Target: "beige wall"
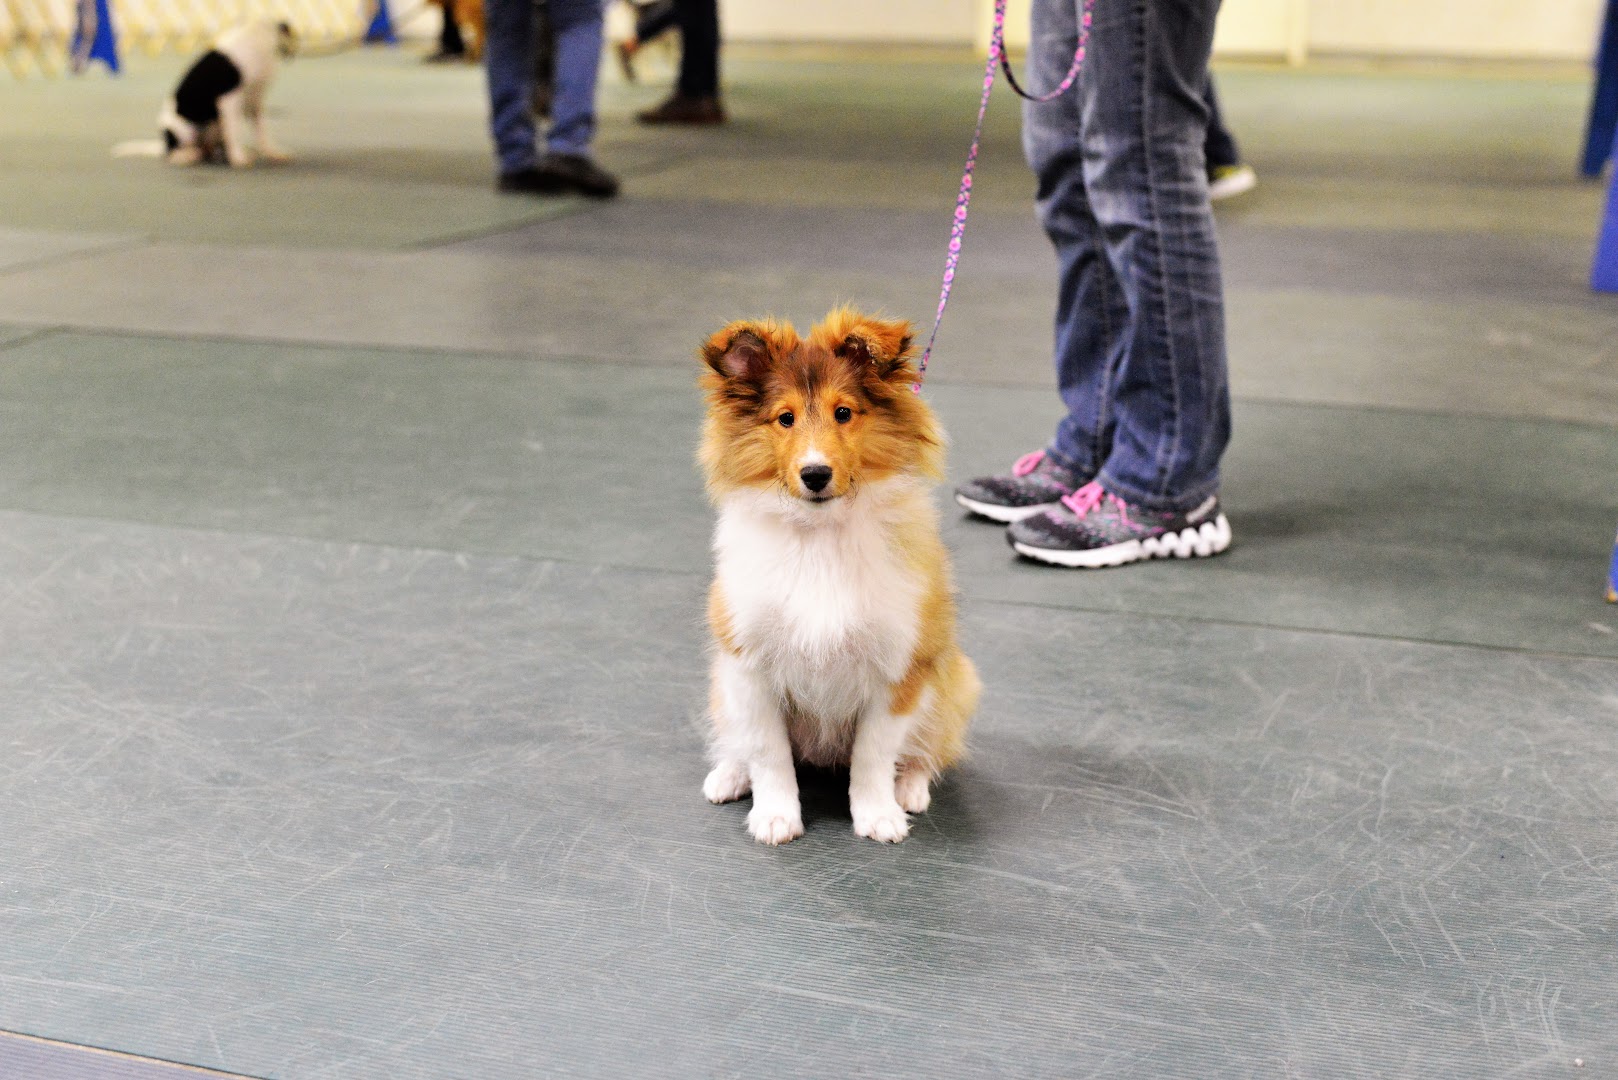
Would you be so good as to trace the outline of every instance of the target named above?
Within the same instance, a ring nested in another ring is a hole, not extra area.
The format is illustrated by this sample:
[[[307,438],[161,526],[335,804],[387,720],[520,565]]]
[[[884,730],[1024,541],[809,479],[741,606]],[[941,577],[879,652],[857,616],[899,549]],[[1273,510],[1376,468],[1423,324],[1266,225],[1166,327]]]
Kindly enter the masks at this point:
[[[1587,60],[1593,55],[1604,0],[1224,0],[1215,45],[1217,55],[1289,58],[1296,62],[1311,54],[1345,54]],[[830,40],[955,44],[973,43],[985,49],[993,0],[721,0],[726,38],[737,41]],[[1007,39],[1012,48],[1026,47],[1029,0],[1008,0]]]
[[[941,44],[965,44],[972,41],[980,0],[721,0],[721,23],[725,39],[740,41],[854,41]]]
[[[1316,0],[1309,5],[1310,49],[1325,52],[1524,58],[1587,59],[1593,57],[1604,0],[1385,0],[1355,0],[1351,3]]]

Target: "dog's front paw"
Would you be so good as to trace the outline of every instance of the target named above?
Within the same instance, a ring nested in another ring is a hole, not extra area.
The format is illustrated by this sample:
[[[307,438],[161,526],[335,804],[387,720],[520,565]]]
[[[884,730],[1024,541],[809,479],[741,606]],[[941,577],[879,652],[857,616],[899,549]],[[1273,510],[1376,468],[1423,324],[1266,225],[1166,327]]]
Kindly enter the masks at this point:
[[[733,762],[722,762],[709,772],[703,784],[703,794],[710,802],[718,804],[734,801],[746,795],[750,789],[750,779],[746,766]]]
[[[857,804],[852,807],[854,830],[857,835],[885,843],[896,843],[905,839],[909,833],[909,822],[902,807],[896,801],[886,804],[863,805]]]
[[[795,809],[789,813],[776,808],[756,806],[748,814],[747,825],[750,835],[759,842],[771,845],[782,845],[804,834],[801,812]]]
[[[231,167],[236,168],[250,168],[254,163],[254,154],[244,151],[227,154],[227,159]]]

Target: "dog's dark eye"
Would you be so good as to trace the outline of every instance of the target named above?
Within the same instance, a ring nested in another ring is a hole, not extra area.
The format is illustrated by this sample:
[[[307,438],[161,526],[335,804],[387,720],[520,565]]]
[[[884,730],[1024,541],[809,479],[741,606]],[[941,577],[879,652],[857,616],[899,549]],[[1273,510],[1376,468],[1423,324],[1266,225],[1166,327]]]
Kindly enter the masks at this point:
[[[848,423],[852,417],[852,412],[850,408],[845,406],[839,406],[834,411],[834,418],[839,424]]]
[[[782,427],[787,428],[792,427],[795,421],[794,414],[789,411],[781,414],[778,418],[778,422]]]

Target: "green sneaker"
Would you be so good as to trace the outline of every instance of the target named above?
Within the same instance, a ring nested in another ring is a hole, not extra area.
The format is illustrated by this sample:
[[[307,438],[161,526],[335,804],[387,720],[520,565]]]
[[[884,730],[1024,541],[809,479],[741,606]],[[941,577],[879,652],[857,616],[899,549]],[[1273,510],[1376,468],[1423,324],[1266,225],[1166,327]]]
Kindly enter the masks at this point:
[[[1210,167],[1208,175],[1210,201],[1218,201],[1242,194],[1253,189],[1257,183],[1256,173],[1251,166],[1244,164]]]

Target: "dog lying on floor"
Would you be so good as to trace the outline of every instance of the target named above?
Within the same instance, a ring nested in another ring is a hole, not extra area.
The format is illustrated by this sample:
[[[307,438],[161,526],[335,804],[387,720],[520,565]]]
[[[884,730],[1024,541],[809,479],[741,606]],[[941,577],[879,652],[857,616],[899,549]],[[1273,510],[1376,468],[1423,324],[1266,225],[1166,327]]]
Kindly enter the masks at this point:
[[[270,139],[264,123],[265,96],[280,61],[296,55],[298,36],[288,23],[265,20],[244,25],[222,33],[214,47],[197,59],[183,76],[174,94],[166,101],[159,119],[163,131],[161,155],[174,165],[192,165],[222,158],[233,167],[251,166],[256,156],[270,162],[286,162],[291,158]],[[253,149],[246,142],[249,125],[252,129]]]
[[[801,339],[792,326],[772,321],[735,322],[713,335],[702,350],[707,413],[699,457],[718,516],[714,544],[717,560],[707,613],[717,648],[711,679],[712,768],[702,790],[716,804],[753,794],[747,829],[758,842],[781,845],[804,832],[794,762],[850,768],[850,805],[857,835],[894,843],[909,835],[908,815],[928,808],[930,781],[962,755],[966,729],[981,689],[975,669],[957,646],[951,575],[930,491],[943,474],[944,435],[931,409],[912,391],[911,326],[839,310]]]

